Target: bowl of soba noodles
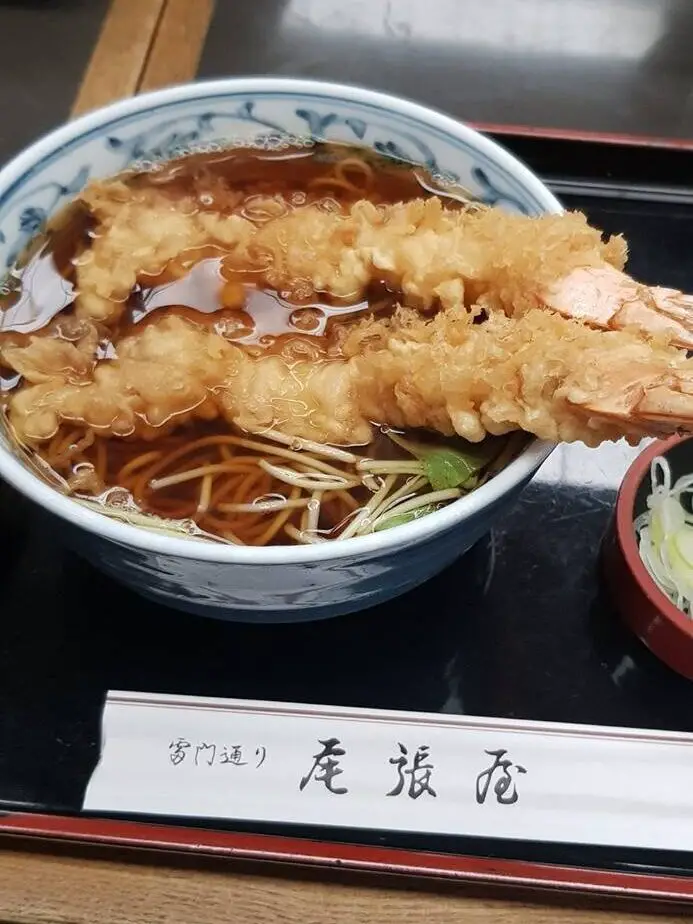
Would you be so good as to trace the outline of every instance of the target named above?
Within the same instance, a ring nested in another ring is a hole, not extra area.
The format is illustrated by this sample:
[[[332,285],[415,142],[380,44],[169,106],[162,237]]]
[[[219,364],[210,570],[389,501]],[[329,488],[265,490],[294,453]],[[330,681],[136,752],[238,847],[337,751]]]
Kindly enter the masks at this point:
[[[480,425],[468,372],[477,361],[471,356],[450,362],[445,351],[460,340],[456,304],[473,295],[484,321],[483,293],[464,291],[456,267],[466,221],[484,210],[496,213],[536,216],[562,212],[559,203],[531,172],[495,143],[442,113],[367,89],[302,80],[253,77],[192,84],[150,93],[97,110],[43,137],[0,171],[0,476],[60,521],[65,542],[105,573],[164,605],[218,618],[274,622],[316,619],[366,608],[397,596],[430,578],[468,550],[513,503],[553,447],[516,429]],[[470,244],[463,259],[476,259]]]

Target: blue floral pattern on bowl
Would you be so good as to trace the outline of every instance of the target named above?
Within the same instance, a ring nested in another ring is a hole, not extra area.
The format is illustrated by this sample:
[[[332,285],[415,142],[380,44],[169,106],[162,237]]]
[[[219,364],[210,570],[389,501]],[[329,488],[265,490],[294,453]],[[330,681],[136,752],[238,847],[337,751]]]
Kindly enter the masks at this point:
[[[524,214],[538,214],[546,211],[546,206],[514,172],[474,144],[448,131],[426,125],[411,116],[370,103],[314,93],[271,91],[251,93],[205,93],[201,84],[199,95],[166,103],[143,111],[122,115],[96,127],[88,129],[42,159],[20,176],[0,199],[0,267],[10,267],[23,248],[53,212],[74,197],[91,179],[111,175],[133,164],[165,160],[191,149],[224,147],[230,143],[279,146],[294,137],[357,143],[406,162],[421,164],[443,181],[461,184],[482,202]]]

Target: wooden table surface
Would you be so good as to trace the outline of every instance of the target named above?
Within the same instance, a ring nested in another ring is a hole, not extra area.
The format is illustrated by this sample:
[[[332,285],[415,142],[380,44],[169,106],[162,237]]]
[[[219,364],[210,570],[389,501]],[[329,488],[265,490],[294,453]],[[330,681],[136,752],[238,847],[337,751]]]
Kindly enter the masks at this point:
[[[146,854],[117,856],[56,844],[51,847],[3,838],[0,842],[0,922],[83,924],[143,924],[148,921],[187,924],[290,922],[330,924],[379,921],[406,924],[464,921],[473,924],[608,924],[689,919],[692,913],[662,910],[660,914],[645,913],[611,904],[610,908],[576,898],[532,900],[480,897],[461,887],[404,883],[374,884],[374,880],[319,877],[317,873],[272,868],[241,870],[232,860],[222,863],[191,858],[162,859]],[[114,0],[98,14],[104,18],[91,36],[93,13],[86,0],[49,4],[0,2],[0,34],[6,37],[10,29],[20,45],[23,33],[41,28],[41,17],[69,17],[68,34],[79,28],[89,46],[82,62],[83,78],[63,91],[73,98],[62,113],[53,89],[50,68],[26,89],[27,105],[36,109],[27,131],[38,133],[67,115],[80,113],[129,94],[194,78],[214,8],[214,0]],[[5,155],[31,138],[0,135]]]
[[[165,924],[266,924],[357,924],[375,922],[386,924],[441,924],[452,921],[476,924],[639,924],[680,921],[683,916],[665,912],[659,916],[630,910],[602,910],[574,900],[572,906],[474,897],[449,889],[374,886],[364,882],[326,882],[303,875],[236,872],[231,864],[210,869],[198,864],[133,863],[59,853],[32,853],[9,849],[0,851],[0,922],[31,924]]]

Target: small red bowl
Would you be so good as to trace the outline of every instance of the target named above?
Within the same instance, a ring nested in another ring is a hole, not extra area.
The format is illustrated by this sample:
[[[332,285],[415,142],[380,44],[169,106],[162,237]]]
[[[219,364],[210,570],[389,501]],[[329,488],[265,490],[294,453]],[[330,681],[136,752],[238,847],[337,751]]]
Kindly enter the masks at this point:
[[[601,557],[604,580],[614,604],[625,622],[654,654],[675,671],[693,681],[693,623],[659,589],[648,573],[640,557],[634,529],[634,519],[646,510],[646,500],[651,491],[650,466],[655,457],[665,455],[671,467],[674,480],[693,471],[693,437],[676,437],[652,443],[634,462],[627,472],[618,493],[615,512],[603,544]]]

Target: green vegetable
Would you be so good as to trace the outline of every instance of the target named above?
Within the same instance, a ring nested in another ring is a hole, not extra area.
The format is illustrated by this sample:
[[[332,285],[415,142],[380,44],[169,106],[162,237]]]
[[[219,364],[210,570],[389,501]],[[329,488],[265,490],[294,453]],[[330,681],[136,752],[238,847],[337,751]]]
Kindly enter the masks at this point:
[[[693,617],[691,606],[693,599],[693,524],[683,502],[683,496],[693,494],[690,476],[683,476],[672,486],[671,470],[665,458],[658,458],[651,468],[652,492],[647,500],[648,510],[637,517],[634,523],[640,555],[648,571],[659,587],[689,618]]]
[[[446,448],[440,448],[428,452],[423,458],[425,473],[434,490],[441,490],[464,486],[485,463],[479,464],[478,460],[452,449]]]
[[[408,451],[424,464],[424,474],[434,490],[443,490],[457,487],[470,489],[476,486],[479,474],[499,453],[501,441],[493,438],[487,438],[482,442],[477,444],[465,443],[464,450],[443,445],[430,445],[406,440],[395,434],[389,434],[393,441]]]
[[[375,525],[374,532],[378,532],[413,521],[432,512],[439,508],[437,504],[432,504],[420,507],[407,512],[384,519]]]

